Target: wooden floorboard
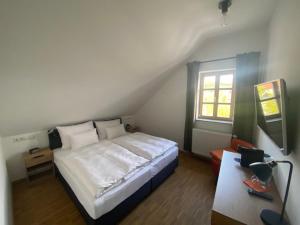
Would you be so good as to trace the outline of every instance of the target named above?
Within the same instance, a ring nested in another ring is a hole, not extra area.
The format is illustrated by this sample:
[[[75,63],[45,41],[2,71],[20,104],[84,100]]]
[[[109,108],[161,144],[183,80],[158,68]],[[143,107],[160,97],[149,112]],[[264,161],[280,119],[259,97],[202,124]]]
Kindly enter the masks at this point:
[[[125,218],[119,223],[122,225],[158,225],[162,224],[167,225],[210,225],[210,219],[211,211],[215,189],[214,178],[209,163],[205,162],[181,152],[180,157],[179,165],[175,173],[171,176],[148,197],[142,202]],[[64,190],[60,182],[51,175],[44,175],[29,183],[25,181],[16,183],[13,186],[14,219],[15,225],[83,225],[85,224],[79,212]]]

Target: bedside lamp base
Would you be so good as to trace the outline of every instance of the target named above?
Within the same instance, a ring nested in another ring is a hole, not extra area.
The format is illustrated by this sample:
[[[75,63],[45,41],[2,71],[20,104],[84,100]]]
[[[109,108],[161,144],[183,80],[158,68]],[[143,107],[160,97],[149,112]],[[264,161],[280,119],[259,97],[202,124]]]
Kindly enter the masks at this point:
[[[289,225],[289,223],[283,218],[281,221],[280,219],[281,215],[278,213],[274,211],[266,209],[265,209],[261,212],[260,216],[265,225]]]

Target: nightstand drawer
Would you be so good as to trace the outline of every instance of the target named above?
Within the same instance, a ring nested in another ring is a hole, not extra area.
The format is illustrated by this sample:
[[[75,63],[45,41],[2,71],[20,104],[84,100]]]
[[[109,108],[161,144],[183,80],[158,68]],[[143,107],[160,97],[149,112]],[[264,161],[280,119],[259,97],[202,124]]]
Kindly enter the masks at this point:
[[[25,161],[25,166],[28,168],[41,164],[47,162],[52,161],[52,156],[48,155],[41,154],[39,155],[33,156],[29,158],[26,158]]]
[[[26,168],[28,168],[41,164],[52,161],[53,159],[53,152],[49,149],[40,149],[39,152],[31,154],[27,153],[29,152],[24,153],[24,160]]]

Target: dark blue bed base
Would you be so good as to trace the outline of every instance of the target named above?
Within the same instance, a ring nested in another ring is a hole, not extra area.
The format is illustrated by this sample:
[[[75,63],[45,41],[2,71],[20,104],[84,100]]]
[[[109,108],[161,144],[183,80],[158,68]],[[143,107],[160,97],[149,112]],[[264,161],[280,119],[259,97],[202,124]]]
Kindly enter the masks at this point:
[[[87,212],[81,204],[74,193],[69,185],[61,174],[57,167],[55,166],[56,175],[63,185],[65,189],[81,213],[84,219],[88,225],[113,225],[119,222],[123,218],[132,210],[143,200],[156,188],[167,178],[173,173],[178,164],[178,158],[176,158],[161,171],[134,193],[122,202],[112,210],[97,219],[92,219]]]

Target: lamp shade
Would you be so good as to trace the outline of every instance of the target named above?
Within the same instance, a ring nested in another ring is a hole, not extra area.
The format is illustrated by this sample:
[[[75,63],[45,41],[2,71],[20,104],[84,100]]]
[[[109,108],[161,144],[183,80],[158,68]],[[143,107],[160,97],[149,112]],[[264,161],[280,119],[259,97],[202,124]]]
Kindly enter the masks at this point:
[[[260,181],[266,183],[271,179],[272,175],[272,168],[268,163],[262,162],[257,162],[249,165],[252,171]]]

